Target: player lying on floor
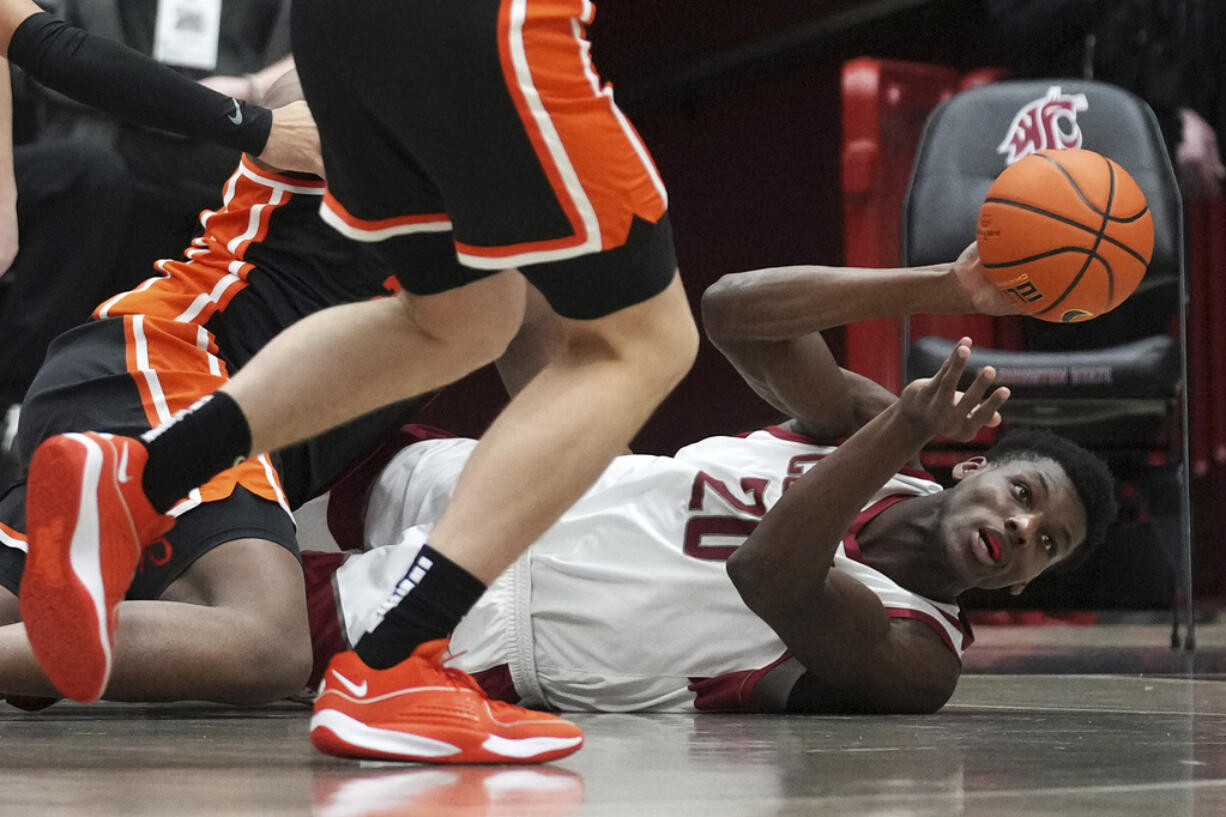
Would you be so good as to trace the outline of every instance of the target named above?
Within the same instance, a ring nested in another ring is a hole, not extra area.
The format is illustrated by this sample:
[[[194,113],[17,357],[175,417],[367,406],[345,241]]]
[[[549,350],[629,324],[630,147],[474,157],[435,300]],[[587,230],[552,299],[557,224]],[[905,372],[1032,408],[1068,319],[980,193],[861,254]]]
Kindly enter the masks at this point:
[[[956,599],[967,588],[1023,588],[1045,569],[1076,564],[1102,537],[1115,512],[1111,476],[1098,458],[1064,439],[1042,432],[1020,432],[954,468],[955,486],[944,490],[929,476],[908,467],[932,436],[969,440],[983,425],[996,425],[1008,391],[990,387],[994,372],[985,368],[963,395],[955,389],[971,350],[969,338],[959,343],[936,375],[910,383],[898,399],[836,365],[819,331],[850,321],[918,311],[1012,311],[982,279],[973,247],[952,267],[905,271],[798,268],[756,271],[728,277],[706,292],[703,315],[710,335],[760,394],[794,417],[783,425],[739,436],[713,437],[683,448],[674,457],[619,456],[581,500],[494,584],[450,638],[451,666],[470,672],[492,695],[535,707],[608,711],[730,710],[904,713],[936,711],[950,698],[960,673],[960,655],[971,639]],[[368,488],[348,486],[345,496],[370,497],[357,517],[367,551],[350,557],[308,554],[308,589],[335,586],[312,611],[318,651],[340,650],[374,626],[444,505],[475,442],[465,439],[432,439],[409,444],[396,454]],[[312,735],[317,746],[343,755],[355,720],[378,727],[381,694],[396,671],[363,672],[344,650],[333,657],[317,700]],[[817,442],[851,433],[837,448]],[[338,541],[353,541],[351,530],[338,532]],[[331,579],[321,569],[342,562]]]
[[[779,449],[796,471],[783,477],[792,480],[824,450],[802,441],[807,434],[826,437],[850,430],[893,402],[893,397],[865,379],[837,369],[818,331],[849,320],[921,310],[1008,312],[1012,308],[993,299],[972,252],[953,265],[921,271],[864,271],[821,268],[743,273],[716,286],[706,296],[706,321],[713,338],[757,390],[796,418],[781,432],[759,432],[752,437]],[[164,593],[137,594],[120,606],[121,625],[116,654],[116,673],[107,692],[108,698],[132,700],[200,699],[257,701],[285,693],[303,662],[295,645],[300,644],[302,597],[286,602],[284,592],[267,592],[283,583],[268,584],[268,568],[285,560],[255,560],[235,550],[256,547],[272,556],[284,550],[276,544],[236,540],[236,544],[212,549],[192,563]],[[612,467],[623,470],[627,464],[653,463],[680,477],[683,504],[664,511],[684,520],[695,537],[689,544],[701,559],[685,555],[685,540],[673,544],[675,565],[704,570],[703,575],[721,589],[725,611],[748,620],[756,633],[774,639],[738,597],[731,597],[722,561],[728,550],[710,549],[715,535],[731,531],[734,542],[752,528],[767,504],[778,497],[779,485],[764,481],[742,483],[723,477],[738,468],[739,460],[703,466],[711,481],[699,480],[703,489],[695,498],[693,491],[698,472],[681,458],[628,457]],[[687,640],[684,631],[665,630],[660,626],[669,612],[623,605],[627,612],[639,608],[644,620],[624,633],[636,657],[662,656],[649,670],[665,680],[684,674],[684,666],[669,667],[679,641],[682,656],[701,658],[738,629],[720,632],[719,638],[701,642]],[[1055,484],[1064,484],[1066,504],[1083,505],[1079,533],[1068,535],[1079,542],[1088,528],[1096,540],[1110,515],[1109,478],[1095,460],[1085,465],[1047,463],[1042,473]],[[962,647],[961,633],[955,638],[945,615],[933,616],[930,606],[926,622],[916,610],[914,619],[887,618],[862,592],[860,598],[877,618],[877,634],[923,643],[940,659],[932,663],[951,689],[958,671],[954,649]],[[390,559],[407,558],[406,549],[382,549],[350,558],[337,577],[344,617],[339,623],[351,638],[362,632],[359,617],[362,599],[374,600],[382,591],[366,584],[363,574],[372,576],[372,586],[387,579]],[[312,615],[311,627],[318,662],[326,661],[343,645],[338,636],[330,574],[340,559],[336,554],[307,554],[308,590]],[[34,660],[20,624],[0,628],[0,692],[47,696],[56,694]],[[1002,550],[999,566],[973,562],[964,552],[957,562],[967,571],[981,571],[973,583],[994,587],[1008,578],[1019,590],[1025,578],[1043,568]],[[504,375],[512,385],[524,382],[538,359],[539,337],[548,335],[548,322],[531,323],[504,360]],[[674,587],[659,588],[656,573],[640,575],[628,559],[611,582],[612,592],[632,601],[641,593],[663,593],[664,600],[683,598]],[[786,684],[785,679],[803,675],[799,658],[773,667],[769,685],[750,684],[760,696],[780,683],[796,687],[794,705],[807,700],[805,690],[822,679]],[[488,615],[509,582],[523,580],[526,559],[515,567],[457,633],[456,651],[468,634],[478,630],[479,615]],[[555,617],[581,614],[581,621],[594,622],[594,616],[586,613],[588,599],[599,600],[584,587],[582,593],[561,596],[560,604],[573,597],[572,610],[537,610],[533,622],[538,628]],[[603,495],[617,505],[610,512],[610,524],[626,527],[635,503],[642,499],[632,484]],[[404,521],[372,507],[371,522],[372,545],[396,542]],[[585,705],[612,709],[686,707],[683,702],[616,701],[610,689],[592,693],[598,702]],[[1001,509],[984,508],[976,514],[987,530],[996,530],[995,542],[1008,544],[1005,532],[1012,524]],[[216,636],[223,629],[201,628],[202,622],[211,616],[243,623],[241,645]],[[486,667],[465,663],[473,669],[493,669],[480,677],[498,691],[497,678],[525,674],[514,662],[500,670],[501,661]],[[718,599],[681,607],[687,621],[715,616]],[[912,588],[936,601],[953,599],[962,582],[956,582],[943,589],[931,589],[924,582]],[[858,707],[831,695],[823,705],[828,708],[889,709],[886,703],[860,699]],[[1068,492],[1068,482],[1048,473],[1054,467],[1060,473],[1076,473],[1083,492],[1074,499]],[[215,587],[229,587],[225,579],[238,582],[230,592],[206,597],[199,582],[221,582]],[[1018,502],[1051,501],[1026,494],[1021,481],[1010,490]],[[935,484],[904,474],[902,482],[932,492],[940,490]],[[783,656],[779,640],[766,642],[767,664]],[[264,589],[240,604],[249,577]],[[909,708],[936,708],[945,698],[934,694],[933,699]],[[831,637],[838,632],[837,617],[823,625],[822,632]],[[77,359],[83,369],[94,365],[90,352],[83,350]],[[662,511],[649,501],[642,506],[644,520]],[[714,446],[747,444],[739,438],[716,438]],[[557,706],[585,706],[552,695],[547,702]],[[838,589],[849,582],[837,571],[828,583]],[[978,496],[972,491],[962,488],[936,496]],[[150,553],[148,568],[158,567],[165,553]],[[687,675],[680,697],[695,700]],[[600,626],[595,634],[601,638],[618,634],[616,629]],[[255,652],[245,635],[252,625],[251,639],[266,647]],[[979,474],[983,464],[974,461],[962,470]],[[716,667],[706,678],[725,676],[729,668]],[[949,646],[931,626],[935,622],[952,641]],[[340,494],[352,496],[364,486],[349,485]],[[385,498],[383,506],[402,504],[402,496]],[[732,665],[753,663],[757,656],[745,655]],[[212,523],[225,541],[225,525],[216,519]],[[1035,517],[1021,517],[1023,530],[1034,524]],[[796,280],[780,287],[778,277],[794,276]],[[448,444],[457,454],[464,444],[454,440]],[[238,313],[226,312],[213,319],[221,322]],[[859,536],[877,533],[877,522]],[[594,654],[609,648],[602,643],[591,650]],[[413,458],[430,447],[409,450]],[[919,598],[913,593],[901,593],[899,599]],[[531,690],[533,685],[520,679],[521,689]],[[637,640],[645,626],[651,637]],[[1077,552],[1080,557],[1089,547],[1083,543]],[[983,486],[1000,492],[994,481]],[[859,625],[867,625],[873,616],[866,616]],[[852,676],[858,664],[847,664]],[[547,647],[548,641],[537,643],[538,650]],[[685,451],[703,451],[702,444]],[[819,593],[815,600],[834,598]],[[890,607],[906,608],[902,600]],[[217,614],[201,605],[220,608]],[[696,500],[699,505],[691,512],[688,507]],[[790,512],[799,521],[804,513]],[[801,658],[808,653],[793,649]],[[598,487],[607,485],[607,474]],[[384,476],[394,479],[391,469]],[[572,515],[562,524],[572,524]],[[600,535],[595,529],[586,536]]]

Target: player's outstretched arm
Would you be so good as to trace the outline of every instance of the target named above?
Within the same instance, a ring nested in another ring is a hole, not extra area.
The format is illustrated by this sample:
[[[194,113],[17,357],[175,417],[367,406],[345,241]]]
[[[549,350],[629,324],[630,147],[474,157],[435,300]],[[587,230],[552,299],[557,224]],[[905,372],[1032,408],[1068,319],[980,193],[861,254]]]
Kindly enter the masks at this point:
[[[914,268],[878,269],[801,266],[763,269],[725,275],[702,295],[703,322],[709,337],[759,395],[816,434],[848,435],[892,402],[893,396],[869,380],[844,372],[842,376],[820,332],[855,321],[917,313],[963,314],[973,312],[996,315],[1017,313],[1015,306],[986,278],[974,243],[953,263]]]
[[[982,426],[999,424],[998,410],[1008,398],[1008,389],[991,387],[996,372],[986,366],[964,394],[956,390],[970,354],[970,339],[963,338],[934,376],[909,383],[897,401],[808,471],[789,488],[727,562],[728,573],[746,604],[776,632],[813,678],[826,689],[846,690],[864,711],[933,711],[945,703],[956,682],[959,667],[942,645],[913,628],[893,627],[878,599],[857,584],[830,575],[834,553],[851,522],[873,495],[935,435],[969,440]]]
[[[0,46],[5,57],[43,84],[79,102],[138,124],[212,142],[260,156],[269,144],[275,116],[271,110],[219,94],[139,52],[67,24],[44,12],[30,0],[0,0]],[[317,171],[318,159],[296,158],[283,149],[273,162],[288,170]],[[301,124],[297,117],[286,123],[296,128]]]

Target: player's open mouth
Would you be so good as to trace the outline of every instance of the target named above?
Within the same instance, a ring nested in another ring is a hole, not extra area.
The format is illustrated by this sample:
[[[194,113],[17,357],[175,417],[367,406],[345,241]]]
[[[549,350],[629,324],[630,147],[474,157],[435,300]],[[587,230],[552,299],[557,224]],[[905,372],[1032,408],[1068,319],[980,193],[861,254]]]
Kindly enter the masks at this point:
[[[979,530],[979,539],[982,544],[987,555],[994,564],[1000,562],[1003,556],[1003,549],[1000,543],[992,533],[986,530]]]

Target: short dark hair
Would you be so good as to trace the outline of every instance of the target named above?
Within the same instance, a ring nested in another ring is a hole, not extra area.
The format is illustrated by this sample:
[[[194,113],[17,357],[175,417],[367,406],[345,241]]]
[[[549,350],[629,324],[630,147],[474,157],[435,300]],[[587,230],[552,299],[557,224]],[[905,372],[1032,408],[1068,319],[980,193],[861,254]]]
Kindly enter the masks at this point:
[[[1085,541],[1066,559],[1054,568],[1054,572],[1068,572],[1083,564],[1106,537],[1107,530],[1117,517],[1119,509],[1115,496],[1115,479],[1106,465],[1097,455],[1077,444],[1048,430],[1031,428],[1014,430],[1001,439],[984,454],[989,463],[1048,458],[1060,465],[1075,488],[1086,513],[1087,533]]]

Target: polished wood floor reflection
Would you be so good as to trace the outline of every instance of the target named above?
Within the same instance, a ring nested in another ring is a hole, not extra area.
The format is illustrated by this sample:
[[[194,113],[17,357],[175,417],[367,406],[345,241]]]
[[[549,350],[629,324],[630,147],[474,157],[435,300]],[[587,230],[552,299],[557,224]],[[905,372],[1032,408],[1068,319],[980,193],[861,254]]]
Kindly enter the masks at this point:
[[[591,715],[575,717],[587,732],[587,745],[578,754],[550,766],[449,768],[347,762],[316,753],[307,742],[307,710],[289,703],[251,710],[208,706],[58,705],[35,715],[5,707],[0,717],[0,815],[125,815],[311,815],[315,817],[622,815],[778,816],[1067,815],[1218,817],[1226,813],[1226,683],[1217,669],[1226,653],[1222,627],[1205,627],[1196,660],[1207,667],[1205,674],[1163,645],[1161,628],[1039,628],[980,631],[979,654],[949,707],[928,717],[836,717]],[[1044,674],[1020,672],[1027,649]],[[1100,674],[1091,666],[1108,654],[1115,671]],[[1130,651],[1141,670],[1127,668]],[[1078,653],[1091,660],[1078,667]]]

